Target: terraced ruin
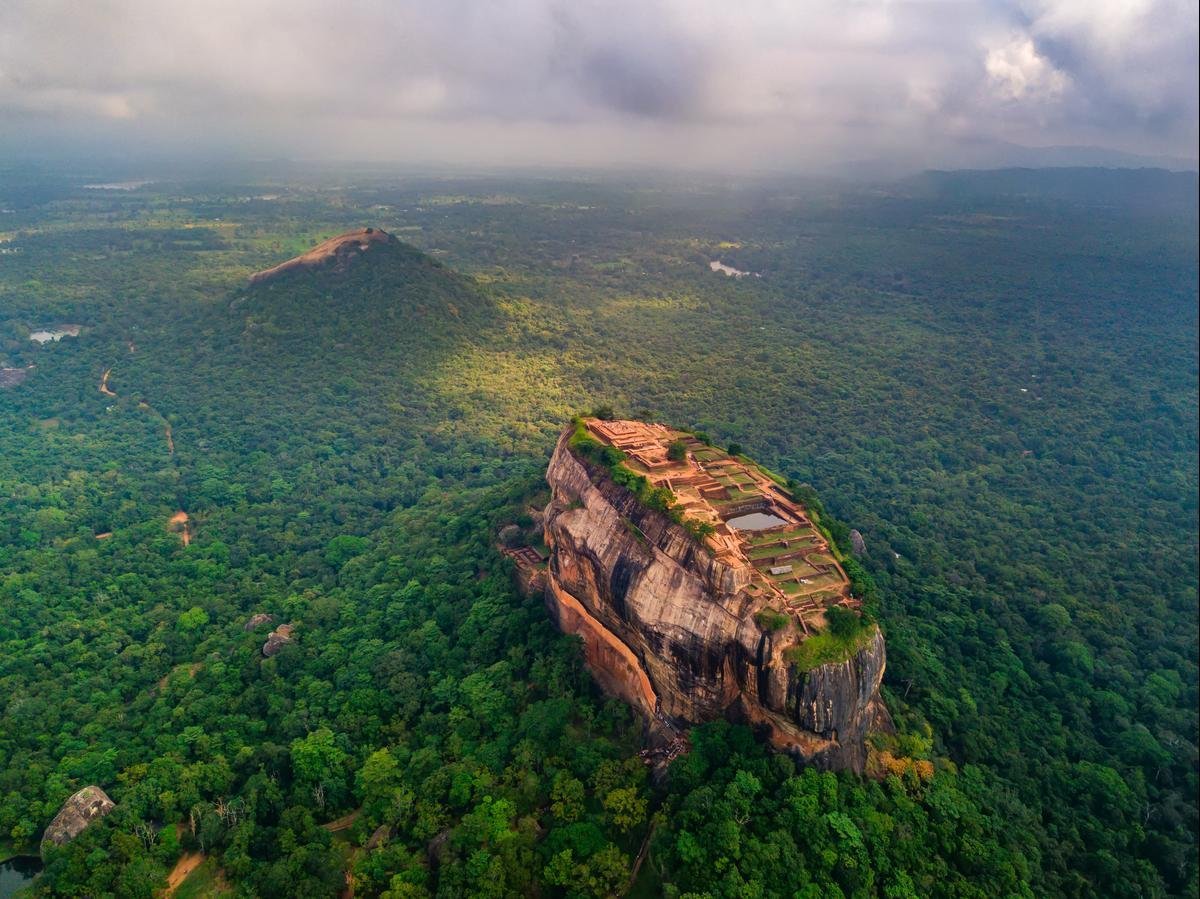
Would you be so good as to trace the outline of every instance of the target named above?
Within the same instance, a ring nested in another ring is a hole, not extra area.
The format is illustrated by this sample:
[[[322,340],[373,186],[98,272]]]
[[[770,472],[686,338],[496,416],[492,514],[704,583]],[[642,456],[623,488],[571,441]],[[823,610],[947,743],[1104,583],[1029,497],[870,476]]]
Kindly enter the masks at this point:
[[[658,424],[624,420],[616,421],[589,418],[582,420],[590,436],[625,453],[627,467],[647,478],[653,487],[671,490],[686,520],[706,523],[713,531],[702,539],[715,558],[726,565],[750,570],[749,585],[744,589],[757,609],[767,608],[791,616],[800,632],[808,635],[825,627],[825,609],[835,605],[857,609],[861,603],[850,595],[850,582],[829,543],[805,509],[776,477],[759,465],[705,443],[693,435]]]

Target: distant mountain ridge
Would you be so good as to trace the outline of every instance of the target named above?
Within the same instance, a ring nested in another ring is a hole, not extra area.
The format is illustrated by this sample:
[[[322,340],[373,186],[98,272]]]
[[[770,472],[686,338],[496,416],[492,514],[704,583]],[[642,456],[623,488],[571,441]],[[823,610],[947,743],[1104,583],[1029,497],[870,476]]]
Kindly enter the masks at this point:
[[[915,195],[948,199],[974,199],[997,198],[1065,201],[1096,205],[1117,205],[1195,208],[1199,178],[1196,172],[1177,172],[1159,168],[1138,168],[1059,167],[947,170],[930,170],[897,182],[900,188]]]
[[[927,170],[988,170],[1022,168],[1041,169],[1080,168],[1137,169],[1152,168],[1178,172],[1195,172],[1198,168],[1198,159],[1169,155],[1147,155],[1085,145],[1028,146],[997,140],[973,139],[941,141],[935,139],[916,147],[896,149],[888,154],[842,160],[830,166],[828,173],[868,181],[903,179]]]

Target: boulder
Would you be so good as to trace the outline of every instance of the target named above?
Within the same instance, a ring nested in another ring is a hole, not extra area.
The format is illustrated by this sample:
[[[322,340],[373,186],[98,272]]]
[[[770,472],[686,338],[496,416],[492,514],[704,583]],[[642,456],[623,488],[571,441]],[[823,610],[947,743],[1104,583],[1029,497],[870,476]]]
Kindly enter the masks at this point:
[[[291,643],[293,639],[294,626],[290,624],[282,624],[269,634],[267,639],[262,648],[262,652],[264,656],[269,658],[276,654],[286,645]]]
[[[867,552],[866,544],[862,534],[856,529],[851,529],[849,536],[852,552],[857,556],[865,556]]]
[[[114,808],[114,803],[99,786],[89,785],[72,795],[64,804],[45,830],[42,840],[42,844],[64,845],[72,840],[94,821],[105,816]]]
[[[248,632],[256,629],[264,624],[268,624],[273,623],[273,616],[265,613],[257,613],[250,618],[244,626],[244,630]]]

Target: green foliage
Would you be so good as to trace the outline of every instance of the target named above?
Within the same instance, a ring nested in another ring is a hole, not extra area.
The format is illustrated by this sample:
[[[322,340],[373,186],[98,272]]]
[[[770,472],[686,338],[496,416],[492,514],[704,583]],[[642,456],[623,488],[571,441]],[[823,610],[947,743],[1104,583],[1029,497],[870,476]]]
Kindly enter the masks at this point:
[[[682,462],[686,460],[687,454],[687,444],[681,440],[674,440],[669,443],[667,451],[667,458],[676,462]]]
[[[29,850],[65,797],[90,781],[108,789],[119,808],[49,859],[38,889],[56,895],[133,895],[160,887],[177,848],[204,848],[243,895],[334,895],[345,887],[346,851],[387,823],[392,836],[352,862],[359,895],[602,895],[623,890],[646,825],[622,832],[603,800],[631,788],[661,820],[639,873],[638,895],[1196,895],[1196,217],[1194,207],[1048,198],[1031,189],[1005,194],[771,187],[772,203],[744,202],[724,184],[640,185],[358,180],[332,197],[297,178],[282,201],[249,200],[259,188],[210,182],[109,196],[11,168],[0,177],[6,249],[0,269],[0,365],[37,367],[0,401],[0,836]],[[736,727],[698,728],[660,796],[621,764],[640,748],[640,724],[591,688],[575,645],[508,587],[490,538],[539,479],[560,422],[600,397],[660,421],[689,422],[775,468],[836,541],[850,521],[869,535],[871,554],[844,567],[889,637],[885,693],[902,730],[893,750],[937,762],[931,781],[900,774],[881,783],[797,770]],[[347,268],[245,291],[245,277],[364,219],[395,229],[488,283],[487,290],[410,247]],[[714,246],[734,234],[759,280],[714,278],[682,248]],[[244,621],[260,611],[299,625],[294,643],[268,661]],[[83,323],[80,338],[38,348],[26,335],[53,320]],[[190,547],[164,524],[180,508],[194,518]],[[319,825],[361,808],[357,824],[333,836]],[[182,847],[141,839],[182,822]],[[117,398],[96,389],[106,368]],[[1172,192],[1193,201],[1195,178]]]
[[[917,896],[1035,895],[1026,884],[1030,871],[1029,814],[1004,795],[994,793],[992,784],[977,768],[962,772],[939,771],[932,782],[903,781],[893,776],[880,783],[808,769],[798,771],[787,757],[770,755],[744,730],[718,721],[692,731],[693,751],[673,763],[663,810],[669,827],[656,832],[651,855],[664,869],[668,895],[711,894],[814,896],[852,895]],[[940,863],[965,851],[974,859],[969,871]]]
[[[825,611],[829,633],[840,640],[849,640],[853,638],[861,631],[869,627],[859,615],[852,611],[838,606],[832,606]]]
[[[209,623],[209,615],[205,610],[199,607],[193,607],[179,615],[178,624],[179,628],[186,632],[195,631],[203,627]]]
[[[325,557],[326,562],[334,569],[339,569],[351,559],[365,552],[369,545],[368,541],[361,537],[349,535],[339,535],[328,542]]]
[[[604,797],[602,801],[603,806],[615,826],[623,833],[640,826],[645,821],[648,803],[637,787],[625,787],[611,790]]]
[[[789,616],[783,613],[770,609],[765,609],[755,613],[755,620],[759,627],[768,631],[777,631],[787,626],[790,620]]]
[[[835,608],[825,611],[830,623],[830,628],[807,637],[803,642],[786,650],[784,656],[786,661],[800,671],[809,671],[823,665],[840,663],[849,659],[871,640],[876,629],[874,624],[859,624],[859,618],[855,613]],[[838,632],[834,631],[834,620],[839,620]],[[844,617],[836,614],[845,611]]]

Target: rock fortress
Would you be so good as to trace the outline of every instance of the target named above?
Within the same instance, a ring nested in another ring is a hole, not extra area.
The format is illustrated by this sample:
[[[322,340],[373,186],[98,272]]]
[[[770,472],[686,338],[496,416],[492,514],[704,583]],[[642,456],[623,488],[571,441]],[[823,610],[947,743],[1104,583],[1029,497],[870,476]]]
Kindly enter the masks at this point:
[[[561,629],[583,639],[586,663],[602,687],[644,714],[659,742],[680,740],[690,725],[722,717],[749,723],[775,747],[819,767],[865,771],[868,733],[893,729],[878,691],[886,663],[883,637],[875,623],[864,619],[836,547],[782,479],[747,458],[722,451],[690,433],[655,423],[579,418],[560,435],[547,472],[552,498],[542,517],[548,556],[529,582],[544,591],[549,610]],[[511,552],[520,569],[536,563]]]

